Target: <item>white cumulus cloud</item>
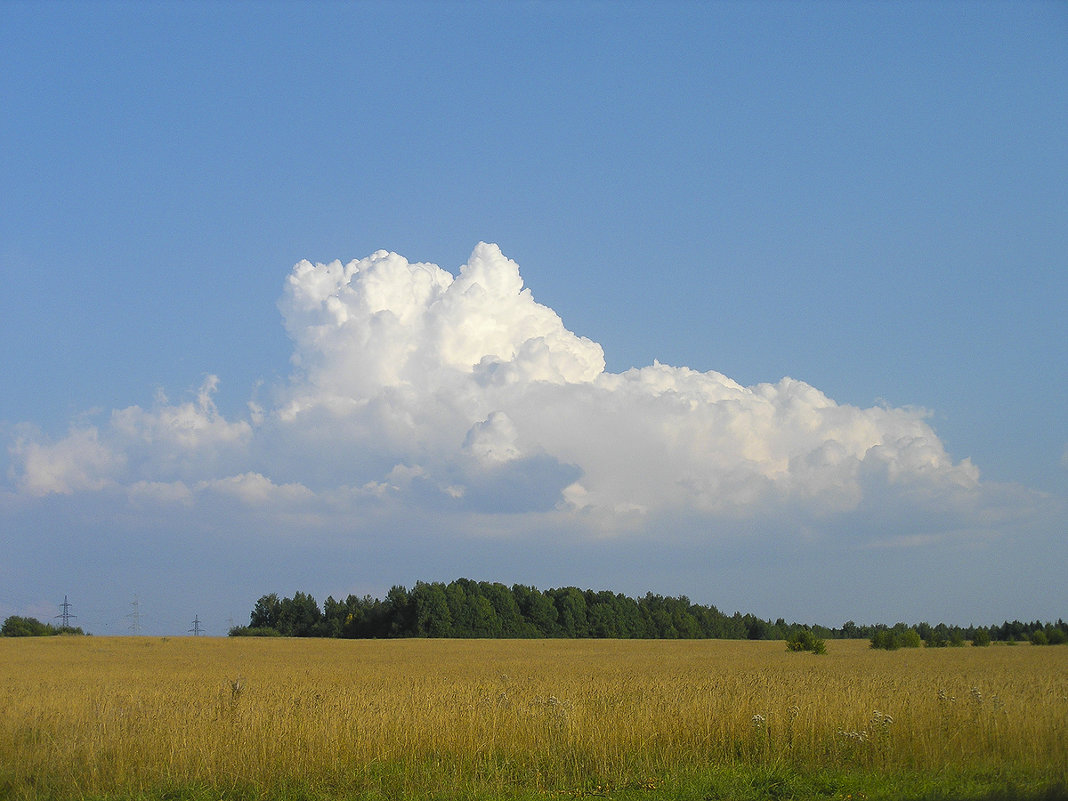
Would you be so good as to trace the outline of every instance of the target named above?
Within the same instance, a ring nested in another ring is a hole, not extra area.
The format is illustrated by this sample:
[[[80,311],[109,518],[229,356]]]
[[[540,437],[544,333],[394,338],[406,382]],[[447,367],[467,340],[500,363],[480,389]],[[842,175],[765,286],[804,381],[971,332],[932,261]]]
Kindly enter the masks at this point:
[[[249,419],[226,420],[211,400],[219,379],[210,376],[192,399],[175,405],[161,396],[153,407],[116,410],[101,426],[78,428],[56,442],[23,434],[11,448],[17,488],[27,494],[91,492],[109,486],[126,486],[132,499],[189,504],[209,492],[248,504],[348,504],[348,512],[389,501],[467,513],[544,513],[607,525],[660,513],[736,518],[777,508],[796,509],[813,518],[856,510],[871,496],[953,503],[960,510],[983,493],[978,471],[968,460],[953,461],[920,409],[841,405],[807,383],[792,379],[746,387],[719,373],[657,364],[620,373],[606,372],[602,346],[569,331],[554,311],[536,302],[515,264],[497,246],[481,243],[456,276],[434,264],[412,263],[386,250],[347,264],[299,262],[289,275],[279,307],[294,348],[291,379],[273,390],[272,401],[250,404]]]

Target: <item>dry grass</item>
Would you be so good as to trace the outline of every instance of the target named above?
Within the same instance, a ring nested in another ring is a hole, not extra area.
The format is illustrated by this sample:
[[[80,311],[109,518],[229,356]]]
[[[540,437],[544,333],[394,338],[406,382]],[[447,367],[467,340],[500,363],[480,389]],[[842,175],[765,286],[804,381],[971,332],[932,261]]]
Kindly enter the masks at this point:
[[[590,786],[641,787],[699,774],[716,766],[785,765],[803,771],[865,770],[883,773],[959,771],[988,775],[1011,773],[1056,783],[1068,777],[1068,648],[1027,646],[872,652],[865,642],[831,642],[827,656],[787,653],[782,642],[338,640],[87,638],[0,639],[0,794],[20,798],[129,796],[188,786],[267,797],[278,787],[303,786],[317,793],[406,795],[551,790]]]

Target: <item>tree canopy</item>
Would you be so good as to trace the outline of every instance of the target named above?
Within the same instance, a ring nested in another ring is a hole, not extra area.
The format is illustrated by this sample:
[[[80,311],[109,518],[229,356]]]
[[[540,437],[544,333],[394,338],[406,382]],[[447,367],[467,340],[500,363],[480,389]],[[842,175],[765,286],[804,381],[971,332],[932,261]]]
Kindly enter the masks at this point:
[[[43,623],[34,617],[10,616],[4,622],[0,628],[0,636],[14,637],[25,636],[49,636],[63,634],[71,634],[80,635],[84,634],[81,628],[71,627],[55,626],[49,623]]]
[[[291,598],[280,598],[275,592],[261,597],[252,609],[249,626],[231,630],[234,635],[277,635],[297,637],[383,638],[392,637],[537,638],[754,639],[812,641],[823,639],[873,638],[873,647],[898,647],[922,643],[930,646],[963,644],[967,640],[980,643],[1003,639],[1035,641],[1034,632],[1041,629],[1048,643],[1064,642],[1068,624],[1015,623],[992,627],[908,626],[904,624],[863,626],[849,620],[839,629],[763,619],[738,612],[729,615],[712,606],[693,603],[685,596],[672,597],[649,593],[637,599],[606,590],[584,590],[571,586],[544,590],[521,584],[512,585],[460,578],[448,583],[419,581],[411,588],[393,586],[383,599],[351,595],[341,601],[328,596],[321,610],[312,596],[299,591]]]

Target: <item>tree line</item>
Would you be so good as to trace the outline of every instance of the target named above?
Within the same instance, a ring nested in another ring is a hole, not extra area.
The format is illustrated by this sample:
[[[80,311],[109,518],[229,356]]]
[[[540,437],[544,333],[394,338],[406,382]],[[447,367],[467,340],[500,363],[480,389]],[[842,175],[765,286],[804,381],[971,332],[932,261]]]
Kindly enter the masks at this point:
[[[297,591],[291,599],[273,593],[260,597],[251,612],[249,625],[232,628],[232,636],[267,636],[365,638],[430,637],[479,638],[554,638],[735,639],[809,641],[805,633],[816,639],[872,639],[872,647],[906,647],[914,642],[935,647],[972,643],[1031,641],[1041,645],[1068,642],[1068,625],[1062,620],[1052,623],[1014,621],[987,627],[921,623],[916,626],[859,625],[849,620],[839,628],[767,620],[738,612],[728,615],[712,605],[695,604],[684,596],[672,597],[649,593],[637,599],[609,591],[583,590],[573,586],[543,590],[520,584],[513,585],[460,578],[449,583],[419,581],[411,589],[396,584],[383,599],[351,595],[341,601],[328,596],[321,609],[312,595]]]
[[[618,593],[565,587],[542,591],[530,586],[460,579],[445,584],[440,582],[419,582],[411,589],[394,585],[383,599],[350,595],[343,602],[328,596],[321,610],[312,595],[298,591],[292,598],[280,598],[274,593],[260,597],[251,613],[249,626],[233,629],[234,635],[266,635],[362,638],[411,637],[504,638],[709,638],[766,639],[770,624],[751,615],[725,615],[713,606],[698,606],[685,597],[666,597],[650,593],[637,600]]]
[[[872,648],[891,650],[913,647],[941,647],[964,646],[969,640],[973,646],[986,646],[995,641],[1005,643],[1029,642],[1035,645],[1054,645],[1068,643],[1068,624],[1059,619],[1056,623],[1043,623],[1037,620],[1029,623],[1019,621],[1005,622],[999,626],[962,628],[939,623],[935,627],[925,622],[911,628],[900,622],[892,627],[878,625],[870,637]]]
[[[80,627],[56,626],[50,623],[43,623],[34,617],[13,616],[7,617],[0,628],[0,636],[16,637],[21,636],[50,636],[63,634],[80,635],[85,634]]]

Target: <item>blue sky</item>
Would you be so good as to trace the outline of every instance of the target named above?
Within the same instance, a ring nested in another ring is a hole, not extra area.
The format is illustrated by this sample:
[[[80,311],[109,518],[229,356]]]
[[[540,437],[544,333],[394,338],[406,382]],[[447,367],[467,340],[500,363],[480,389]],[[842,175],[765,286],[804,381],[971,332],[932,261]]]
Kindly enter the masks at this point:
[[[1068,322],[1068,10],[1060,3],[397,3],[7,3],[0,5],[0,467],[0,614],[54,614],[64,593],[96,633],[121,633],[135,593],[150,630],[178,634],[195,613],[216,634],[264,593],[383,594],[391,584],[457,577],[685,595],[724,609],[837,625],[844,621],[1054,619],[1067,611],[1060,567],[1068,558]]]

